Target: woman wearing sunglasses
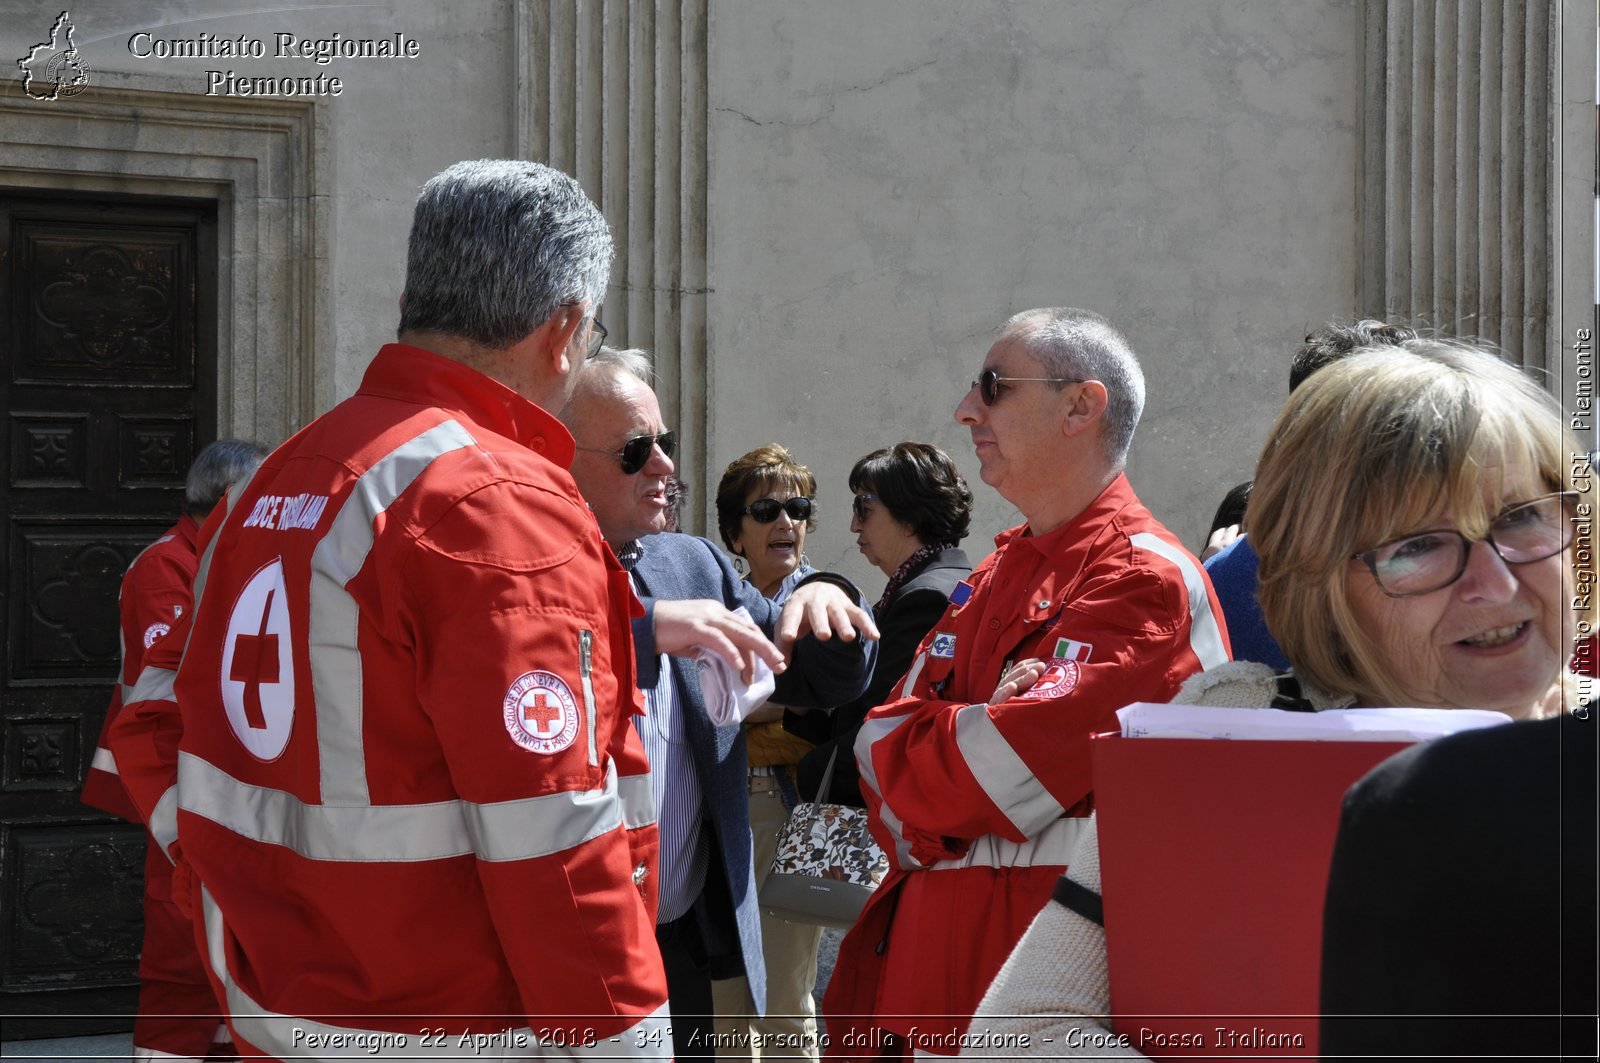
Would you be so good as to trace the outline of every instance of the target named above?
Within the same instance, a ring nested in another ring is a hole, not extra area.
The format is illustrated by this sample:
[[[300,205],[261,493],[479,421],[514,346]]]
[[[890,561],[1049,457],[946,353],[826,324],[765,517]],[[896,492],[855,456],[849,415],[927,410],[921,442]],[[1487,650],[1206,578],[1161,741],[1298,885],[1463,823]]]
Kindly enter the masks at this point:
[[[804,555],[806,533],[814,528],[815,476],[778,443],[767,443],[730,462],[717,488],[716,501],[719,532],[726,547],[747,566],[746,580],[766,596],[782,604],[801,580],[813,572]],[[787,922],[761,914],[762,940],[766,963],[766,1018],[749,1019],[747,1028],[725,1030],[729,1020],[719,1020],[719,1032],[754,1035],[767,1045],[762,1058],[780,1055],[817,1059],[818,1045],[813,994],[822,928]],[[757,891],[771,869],[778,836],[798,798],[794,780],[795,766],[813,744],[784,730],[783,707],[770,703],[754,711],[745,726],[749,764],[749,807]],[[744,1027],[753,1004],[733,996],[728,983],[716,983],[718,1015],[735,1016],[734,1026]]]
[[[853,493],[851,529],[856,535],[859,551],[889,579],[873,611],[881,633],[878,661],[870,684],[862,696],[823,719],[814,713],[785,717],[792,730],[817,738],[820,744],[801,760],[798,770],[799,791],[804,800],[814,800],[831,756],[838,753],[826,801],[863,807],[853,742],[870,708],[891,700],[892,692],[910,666],[918,645],[943,614],[958,582],[970,575],[973,567],[959,544],[969,531],[972,494],[951,457],[933,444],[909,441],[862,456],[850,471],[849,484]]]
[[[1574,443],[1551,396],[1495,355],[1463,344],[1420,339],[1355,355],[1319,371],[1293,394],[1268,435],[1250,503],[1251,537],[1260,556],[1260,598],[1265,619],[1294,668],[1288,677],[1255,662],[1235,662],[1190,678],[1177,702],[1262,708],[1292,700],[1309,709],[1398,706],[1495,709],[1517,720],[1554,716],[1575,703],[1573,678],[1567,669],[1575,617],[1563,588],[1575,571],[1574,518],[1593,504],[1591,482],[1573,476]],[[1071,897],[1100,890],[1099,854],[1093,829],[1082,837],[1055,900],[1046,905],[997,977],[980,1010],[980,1024],[995,1031],[1033,1034],[1032,1043],[1053,1056],[1079,1054],[1139,1056],[1102,1030],[1050,1015],[1106,1016],[1110,1007],[1104,932]],[[1531,1000],[1525,987],[1491,975],[1423,989],[1423,1010],[1460,1014],[1552,1009]],[[1351,1011],[1393,1012],[1407,1006],[1397,999],[1382,1007],[1353,983],[1324,983],[1323,1002],[1361,1000]],[[1481,956],[1473,970],[1519,969],[1516,956]],[[1542,890],[1517,887],[1523,904]],[[1440,851],[1431,858],[1447,863],[1462,854]]]

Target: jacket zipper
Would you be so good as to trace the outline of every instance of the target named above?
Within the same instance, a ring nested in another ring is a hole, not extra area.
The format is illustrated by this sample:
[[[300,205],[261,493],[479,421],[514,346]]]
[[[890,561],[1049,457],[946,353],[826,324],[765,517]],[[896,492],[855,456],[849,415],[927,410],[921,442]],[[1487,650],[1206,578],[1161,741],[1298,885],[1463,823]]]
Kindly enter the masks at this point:
[[[592,677],[592,651],[593,635],[589,629],[581,629],[579,636],[580,666],[581,681],[588,727],[588,757],[591,766],[598,766],[598,758],[596,728],[596,710]]]

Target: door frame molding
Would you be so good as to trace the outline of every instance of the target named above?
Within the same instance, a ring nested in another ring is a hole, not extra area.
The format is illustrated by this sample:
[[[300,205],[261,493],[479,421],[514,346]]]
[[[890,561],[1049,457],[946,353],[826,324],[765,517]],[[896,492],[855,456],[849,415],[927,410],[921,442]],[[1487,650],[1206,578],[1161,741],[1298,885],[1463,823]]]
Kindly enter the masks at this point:
[[[0,121],[7,129],[7,150],[0,164],[0,185],[15,191],[63,191],[168,196],[215,200],[217,204],[217,433],[276,444],[333,404],[334,370],[330,297],[328,221],[331,186],[326,104],[318,101],[200,96],[174,79],[96,72],[92,88],[78,96],[54,101],[32,100],[19,91],[0,93]]]

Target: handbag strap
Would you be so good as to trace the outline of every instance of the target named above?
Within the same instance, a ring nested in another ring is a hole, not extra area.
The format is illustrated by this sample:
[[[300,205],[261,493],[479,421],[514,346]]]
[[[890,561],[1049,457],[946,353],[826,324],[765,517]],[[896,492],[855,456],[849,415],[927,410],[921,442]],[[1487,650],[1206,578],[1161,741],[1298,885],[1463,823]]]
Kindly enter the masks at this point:
[[[817,804],[828,803],[831,791],[830,785],[839,748],[836,742],[831,753],[820,783],[818,792],[815,800]]]

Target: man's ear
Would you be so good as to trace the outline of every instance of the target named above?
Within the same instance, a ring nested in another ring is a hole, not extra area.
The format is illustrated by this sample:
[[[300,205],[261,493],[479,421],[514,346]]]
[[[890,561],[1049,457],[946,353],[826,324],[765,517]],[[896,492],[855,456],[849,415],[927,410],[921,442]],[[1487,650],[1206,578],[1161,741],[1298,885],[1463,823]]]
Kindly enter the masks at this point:
[[[1104,383],[1091,379],[1079,383],[1073,395],[1064,405],[1062,416],[1062,431],[1065,436],[1072,437],[1087,431],[1097,431],[1108,404],[1108,393]]]
[[[520,353],[549,374],[560,377],[568,376],[576,367],[567,356],[571,343],[587,314],[587,303],[559,307],[531,333],[514,346],[521,349]]]

